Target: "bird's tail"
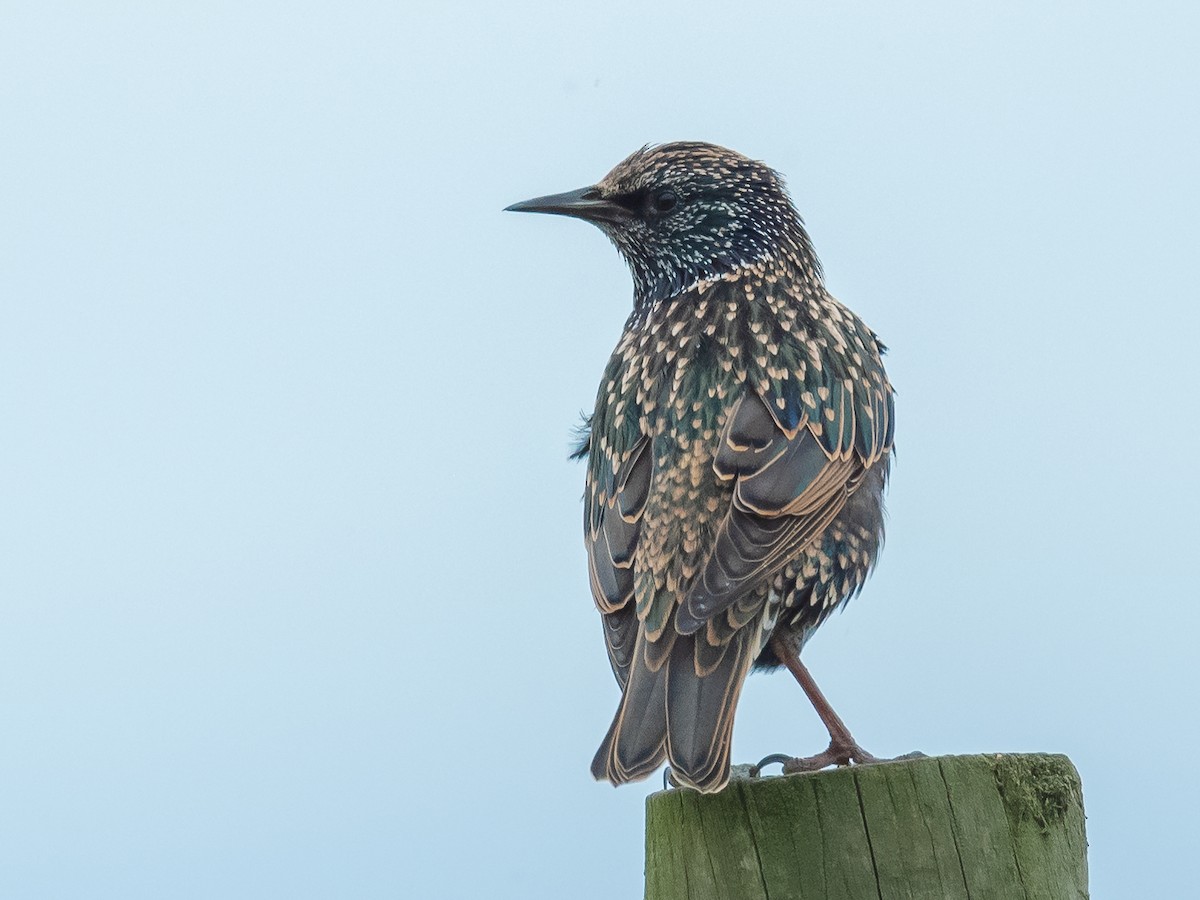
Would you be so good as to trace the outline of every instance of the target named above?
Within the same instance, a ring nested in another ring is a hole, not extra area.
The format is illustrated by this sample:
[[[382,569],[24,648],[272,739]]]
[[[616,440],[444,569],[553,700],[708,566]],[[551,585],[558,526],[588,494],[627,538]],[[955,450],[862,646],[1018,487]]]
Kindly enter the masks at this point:
[[[599,780],[607,780],[616,785],[645,778],[668,759],[676,782],[704,792],[719,791],[728,781],[731,735],[737,702],[757,647],[757,628],[743,627],[734,632],[726,643],[718,647],[708,643],[705,628],[693,635],[676,634],[669,655],[655,671],[648,664],[644,635],[639,633],[621,703],[607,734],[592,763],[592,774]]]

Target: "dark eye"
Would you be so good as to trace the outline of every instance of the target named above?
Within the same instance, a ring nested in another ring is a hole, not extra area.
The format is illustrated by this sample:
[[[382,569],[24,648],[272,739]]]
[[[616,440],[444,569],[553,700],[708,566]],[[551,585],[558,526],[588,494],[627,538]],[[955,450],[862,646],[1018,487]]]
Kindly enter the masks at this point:
[[[661,214],[669,212],[677,206],[678,198],[674,191],[666,188],[655,193],[652,197],[652,204],[654,211]]]

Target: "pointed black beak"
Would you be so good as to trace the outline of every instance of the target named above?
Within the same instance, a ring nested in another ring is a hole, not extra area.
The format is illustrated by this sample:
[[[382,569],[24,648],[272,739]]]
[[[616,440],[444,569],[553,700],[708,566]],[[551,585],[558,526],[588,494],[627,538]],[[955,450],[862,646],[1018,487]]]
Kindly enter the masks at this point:
[[[597,187],[593,186],[569,192],[544,196],[513,204],[505,208],[505,211],[542,213],[569,216],[596,223],[622,224],[631,220],[633,216],[630,210],[612,200],[603,198]]]

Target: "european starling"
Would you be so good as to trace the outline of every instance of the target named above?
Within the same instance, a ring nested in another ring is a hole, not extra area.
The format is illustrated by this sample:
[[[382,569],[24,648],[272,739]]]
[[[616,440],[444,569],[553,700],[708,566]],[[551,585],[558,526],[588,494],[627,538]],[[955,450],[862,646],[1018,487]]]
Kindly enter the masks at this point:
[[[883,541],[883,498],[893,443],[893,393],[881,362],[885,348],[871,329],[827,292],[813,246],[778,174],[765,165],[709,143],[685,142],[642,148],[592,187],[515,204],[509,210],[567,215],[598,224],[627,261],[634,281],[634,307],[604,374],[578,456],[586,459],[585,532],[592,594],[599,610],[611,665],[624,696],[591,768],[595,778],[619,784],[645,777],[667,760],[677,783],[708,792],[721,789],[728,780],[732,725],[741,687],[752,666],[769,670],[783,664],[796,676],[831,733],[831,747],[817,756],[789,761],[792,770],[868,761],[798,660],[802,646],[827,616],[861,589]]]

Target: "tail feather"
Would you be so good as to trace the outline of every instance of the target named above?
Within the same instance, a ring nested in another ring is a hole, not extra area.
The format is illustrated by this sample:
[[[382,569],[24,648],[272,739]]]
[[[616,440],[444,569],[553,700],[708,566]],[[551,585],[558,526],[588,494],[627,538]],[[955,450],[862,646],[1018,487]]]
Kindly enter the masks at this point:
[[[616,785],[647,777],[661,765],[666,755],[666,693],[667,687],[666,666],[654,672],[646,665],[645,638],[639,630],[621,703],[608,732],[592,763],[591,771],[596,780],[607,780]]]
[[[719,791],[728,781],[732,730],[737,703],[757,645],[753,628],[743,628],[733,635],[724,653],[715,667],[699,675],[699,659],[692,645],[696,640],[704,641],[703,634],[677,642],[686,646],[686,653],[671,656],[667,693],[667,752],[676,781],[704,792]]]
[[[591,766],[595,778],[621,784],[649,776],[668,758],[677,782],[705,792],[719,791],[728,781],[731,735],[737,701],[757,646],[757,628],[746,627],[733,634],[714,666],[711,651],[698,656],[696,642],[705,635],[675,635],[669,658],[654,671],[648,666],[644,635],[639,634],[622,700],[608,732]]]

